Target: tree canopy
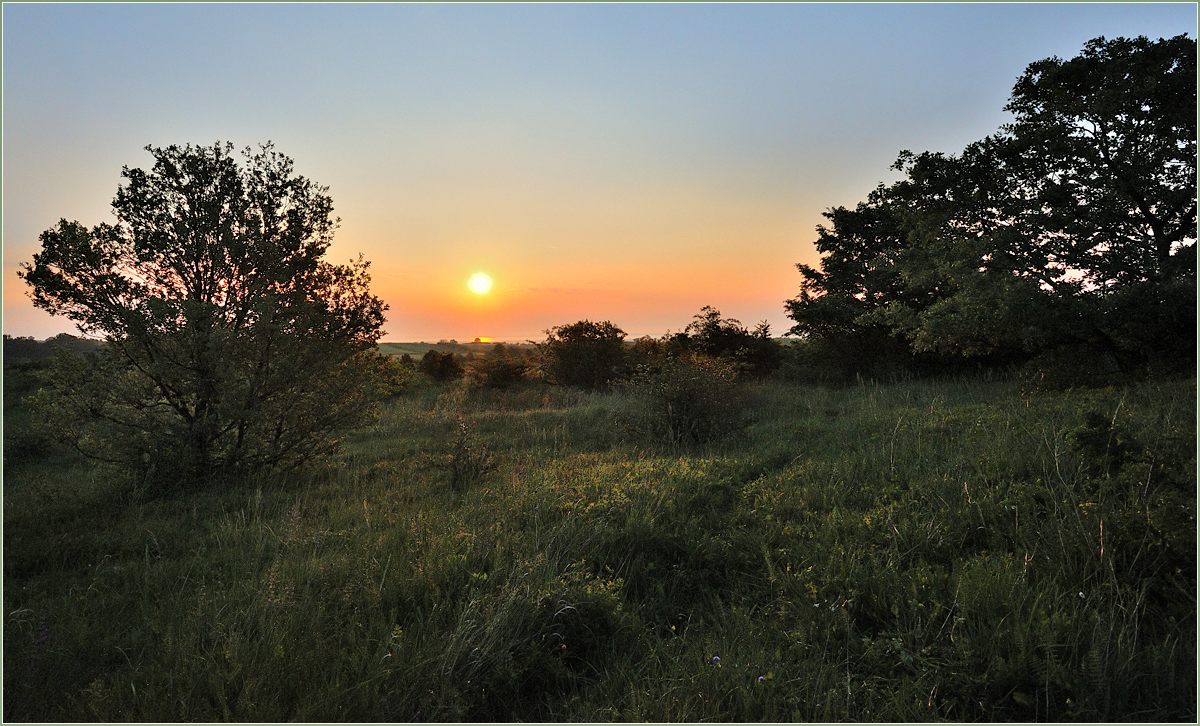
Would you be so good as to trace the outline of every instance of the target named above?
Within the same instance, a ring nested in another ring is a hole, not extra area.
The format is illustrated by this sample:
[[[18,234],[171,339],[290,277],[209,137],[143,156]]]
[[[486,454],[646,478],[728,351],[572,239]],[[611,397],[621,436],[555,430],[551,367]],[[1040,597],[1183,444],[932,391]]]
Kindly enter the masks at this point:
[[[571,324],[558,326],[545,331],[548,337],[538,346],[544,368],[549,379],[556,383],[595,389],[604,387],[621,374],[626,356],[624,341],[626,336],[624,331],[609,321],[598,321],[582,320]]]
[[[902,152],[894,166],[903,179],[880,187],[854,209],[839,206],[824,213],[829,224],[818,227],[821,267],[798,266],[803,278],[798,296],[786,302],[795,335],[862,351],[899,348],[916,358],[1012,360],[1064,345],[1082,346],[1114,357],[1123,365],[1139,365],[1154,358],[1194,360],[1196,180],[1195,41],[1182,36],[1168,39],[1094,39],[1073,59],[1049,58],[1030,64],[1015,84],[1007,108],[1014,120],[957,154]]]
[[[370,292],[367,261],[333,264],[323,259],[337,227],[328,190],[295,173],[292,160],[266,145],[235,154],[230,143],[207,146],[146,147],[155,160],[151,170],[125,167],[112,207],[117,221],[90,227],[64,219],[40,236],[42,248],[21,271],[37,307],[72,319],[82,332],[103,337],[107,344],[93,361],[67,361],[48,402],[63,434],[88,455],[171,473],[193,482],[219,470],[292,466],[332,450],[335,430],[360,420],[367,411],[379,362],[374,354],[387,306]]]
[[[780,354],[778,343],[771,338],[769,324],[764,321],[759,323],[753,331],[746,329],[737,319],[723,318],[720,311],[710,306],[704,306],[683,330],[667,339],[671,348],[677,351],[695,353],[729,361],[740,374],[765,375],[778,367]]]

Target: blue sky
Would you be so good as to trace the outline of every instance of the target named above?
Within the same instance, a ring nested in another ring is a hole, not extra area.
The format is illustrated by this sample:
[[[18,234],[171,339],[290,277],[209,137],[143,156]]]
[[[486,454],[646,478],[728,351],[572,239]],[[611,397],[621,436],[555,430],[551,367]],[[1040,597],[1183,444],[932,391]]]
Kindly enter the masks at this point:
[[[748,323],[767,319],[779,333],[788,327],[781,303],[800,283],[793,263],[815,261],[813,229],[825,207],[858,202],[882,179],[900,149],[953,151],[998,129],[1012,83],[1028,63],[1052,55],[1071,57],[1093,36],[1195,34],[1196,6],[1190,4],[562,5],[151,5],[4,5],[4,331],[41,337],[72,328],[31,308],[14,270],[35,251],[37,234],[64,216],[90,224],[105,221],[122,165],[146,166],[145,144],[275,141],[303,173],[330,187],[342,224],[332,255],[341,260],[362,251],[374,264],[377,291],[391,304],[388,339],[539,337],[544,328],[582,318],[611,319],[635,335],[680,328],[706,303]],[[470,298],[462,284],[476,268],[493,273],[497,288],[484,300]]]

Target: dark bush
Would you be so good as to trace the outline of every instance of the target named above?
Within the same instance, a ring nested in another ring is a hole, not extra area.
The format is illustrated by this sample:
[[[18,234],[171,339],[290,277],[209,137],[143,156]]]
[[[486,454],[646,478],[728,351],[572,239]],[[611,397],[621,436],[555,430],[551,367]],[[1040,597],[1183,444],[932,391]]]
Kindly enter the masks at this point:
[[[455,354],[451,352],[441,353],[431,349],[426,352],[419,363],[419,370],[435,380],[443,382],[460,379],[464,373],[463,365]]]
[[[559,326],[546,331],[548,338],[538,347],[543,359],[542,366],[548,378],[555,383],[595,389],[604,387],[621,374],[625,361],[625,332],[608,321],[594,322],[584,320],[569,325]]]
[[[1103,387],[1129,381],[1130,374],[1122,372],[1120,364],[1112,353],[1080,345],[1067,345],[1043,352],[1022,365],[1018,372],[1018,377],[1023,387],[1040,390],[1064,390],[1074,388]]]
[[[667,344],[661,339],[648,336],[644,336],[634,340],[626,347],[626,366],[629,371],[635,371],[641,366],[657,366],[667,354]]]
[[[529,364],[527,358],[518,351],[501,344],[493,344],[485,354],[472,361],[469,370],[470,379],[477,385],[487,388],[504,388],[528,379]]]
[[[388,396],[396,396],[412,387],[416,381],[418,376],[410,357],[407,365],[402,359],[391,357],[384,357],[382,363],[383,374],[381,383],[384,394]]]
[[[635,436],[671,446],[703,444],[727,437],[741,430],[746,425],[746,410],[741,392],[735,383],[736,373],[733,365],[728,361],[703,355],[684,354],[664,357],[657,365],[641,365],[623,388],[631,399],[626,412],[626,428]]]
[[[888,339],[870,340],[864,335],[855,340],[848,338],[833,340],[818,338],[802,340],[781,347],[781,363],[776,373],[782,379],[795,382],[828,385],[844,385],[863,378],[878,380],[902,380],[920,372],[921,368],[916,358]]]
[[[683,331],[667,338],[668,347],[677,352],[690,352],[723,359],[733,363],[738,374],[761,376],[768,374],[779,366],[781,359],[780,343],[771,338],[769,325],[763,321],[752,331],[746,329],[738,320],[721,317],[720,310],[705,305]]]

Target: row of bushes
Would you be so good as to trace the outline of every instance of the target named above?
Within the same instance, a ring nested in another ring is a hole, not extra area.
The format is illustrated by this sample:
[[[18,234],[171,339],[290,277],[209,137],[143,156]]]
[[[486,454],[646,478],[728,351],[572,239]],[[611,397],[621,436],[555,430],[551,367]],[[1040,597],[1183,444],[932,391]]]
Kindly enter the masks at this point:
[[[660,353],[638,357],[639,362],[622,371],[621,378],[608,380],[608,389],[614,393],[620,411],[613,411],[614,423],[638,440],[675,447],[702,444],[720,439],[743,428],[747,407],[743,405],[744,391],[737,385],[738,369],[732,362],[721,358],[692,352]],[[448,370],[454,370],[457,378],[466,377],[479,388],[501,388],[533,378],[546,380],[532,353],[497,344],[484,355],[463,364],[449,353],[428,352],[419,363],[396,360],[392,365],[393,392],[400,393],[423,375],[436,380]]]
[[[496,388],[530,380],[597,390],[632,380],[649,369],[660,369],[669,361],[703,357],[719,360],[736,376],[762,377],[777,369],[783,357],[783,346],[770,336],[769,325],[764,322],[751,331],[736,320],[722,317],[718,310],[705,306],[682,331],[659,338],[645,337],[627,342],[625,331],[608,321],[595,322],[584,320],[546,330],[547,338],[530,349],[495,344],[483,355],[474,357],[458,356],[453,353],[428,350],[418,362],[406,354],[397,358],[395,367],[420,372],[433,380],[443,382],[465,378],[482,387]],[[396,376],[397,382],[413,379],[398,370]]]
[[[717,361],[733,378],[761,380],[767,376],[793,382],[823,385],[843,385],[862,380],[893,381],[932,376],[978,375],[1016,379],[1030,389],[1058,389],[1115,385],[1184,372],[1166,366],[1132,369],[1117,364],[1106,353],[1071,344],[1031,358],[951,364],[935,356],[913,357],[879,342],[854,352],[818,339],[785,342],[771,337],[766,322],[749,331],[736,320],[723,318],[717,310],[706,306],[683,331],[656,338],[648,336],[629,341],[624,331],[609,321],[582,321],[549,329],[545,340],[531,347],[494,344],[484,354],[470,357],[430,350],[418,361],[406,355],[394,360],[395,393],[414,383],[418,372],[440,383],[464,378],[482,388],[502,388],[529,380],[593,390],[608,390],[645,378],[648,371],[679,368],[702,358]]]

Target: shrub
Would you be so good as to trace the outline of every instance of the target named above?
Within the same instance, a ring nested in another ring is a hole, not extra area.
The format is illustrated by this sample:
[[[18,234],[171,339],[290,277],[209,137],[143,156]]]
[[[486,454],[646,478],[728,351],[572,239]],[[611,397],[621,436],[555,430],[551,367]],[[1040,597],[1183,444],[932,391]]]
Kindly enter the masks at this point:
[[[461,492],[481,482],[496,469],[496,463],[491,451],[474,433],[467,422],[461,416],[456,419],[455,435],[452,442],[449,463],[451,486],[456,492]]]
[[[391,397],[398,395],[412,387],[418,379],[416,370],[411,358],[406,355],[409,359],[407,365],[404,360],[393,357],[385,357],[382,364],[383,372],[382,386],[384,395]]]
[[[779,344],[771,338],[769,326],[764,320],[752,331],[747,330],[738,320],[721,317],[720,310],[705,305],[683,331],[669,338],[669,345],[677,351],[686,351],[724,359],[732,363],[738,373],[760,376],[768,374],[779,366],[781,357]]]
[[[1099,351],[1086,346],[1066,345],[1041,353],[1022,365],[1018,372],[1018,378],[1024,387],[1039,390],[1065,390],[1073,388],[1102,387],[1125,382],[1130,376],[1122,373],[1118,362],[1111,353]]]
[[[419,370],[435,380],[443,382],[460,379],[464,373],[463,367],[457,356],[451,352],[441,353],[431,349],[426,352],[419,363]]]
[[[495,344],[482,356],[472,362],[469,372],[471,380],[477,385],[487,388],[504,388],[520,382],[526,379],[529,366],[525,357],[518,352],[502,344]]]
[[[568,325],[555,327],[547,331],[547,340],[538,347],[543,358],[543,368],[551,381],[563,385],[573,385],[593,389],[606,386],[621,373],[625,360],[624,331],[608,321],[594,322],[584,320]]]
[[[664,357],[658,365],[644,365],[639,367],[623,389],[632,398],[627,413],[626,427],[633,434],[672,446],[708,443],[728,436],[740,430],[746,424],[744,403],[740,391],[734,383],[736,375],[733,365],[729,361],[702,355],[684,354]]]
[[[849,337],[835,340],[814,337],[796,341],[781,348],[781,364],[776,374],[780,379],[802,383],[825,385],[840,385],[852,383],[863,378],[890,381],[904,380],[920,372],[919,361],[889,338],[881,337],[872,340],[865,334],[853,339]]]

